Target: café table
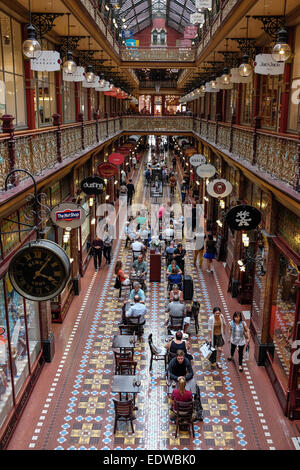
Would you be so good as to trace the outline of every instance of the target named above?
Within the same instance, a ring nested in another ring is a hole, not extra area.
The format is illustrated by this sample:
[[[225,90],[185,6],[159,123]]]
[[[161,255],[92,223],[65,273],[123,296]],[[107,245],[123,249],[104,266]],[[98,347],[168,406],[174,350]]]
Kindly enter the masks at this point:
[[[137,339],[137,337],[133,335],[115,335],[113,338],[112,348],[115,349],[119,349],[121,353],[124,352],[129,349],[132,350],[132,354],[133,354]]]
[[[137,393],[139,393],[140,389],[141,381],[141,377],[137,375],[114,375],[112,383],[112,386],[111,391],[114,393],[119,393],[120,402],[122,399],[122,394],[126,394],[126,400],[128,400],[128,394],[133,394],[134,404],[135,402],[135,398]],[[136,381],[140,381],[139,385],[134,384]],[[137,409],[137,407],[134,408]]]

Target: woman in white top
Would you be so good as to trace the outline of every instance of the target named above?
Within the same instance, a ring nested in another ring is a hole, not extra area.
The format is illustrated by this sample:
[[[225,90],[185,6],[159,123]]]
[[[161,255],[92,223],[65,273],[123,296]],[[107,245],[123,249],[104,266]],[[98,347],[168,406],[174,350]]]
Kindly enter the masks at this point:
[[[242,372],[243,370],[242,364],[243,358],[243,353],[245,345],[249,343],[250,339],[249,329],[248,328],[246,322],[243,321],[241,312],[234,312],[232,321],[230,324],[230,339],[227,341],[231,343],[231,354],[228,358],[229,361],[231,361],[235,352],[237,346],[238,347],[239,363],[239,371]]]
[[[220,370],[222,367],[218,360],[220,357],[224,343],[225,343],[224,339],[225,335],[226,325],[225,319],[219,307],[215,307],[213,310],[213,314],[209,317],[208,322],[208,329],[211,334],[211,339],[210,339],[212,347],[216,348],[215,362],[211,362],[213,367],[217,366]]]

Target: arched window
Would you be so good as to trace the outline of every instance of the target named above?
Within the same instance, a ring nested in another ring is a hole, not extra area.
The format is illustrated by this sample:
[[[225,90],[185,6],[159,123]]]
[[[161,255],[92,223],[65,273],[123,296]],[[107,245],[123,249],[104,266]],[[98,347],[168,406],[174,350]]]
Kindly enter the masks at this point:
[[[163,28],[160,32],[160,44],[162,45],[166,45],[166,32]]]
[[[151,35],[152,33],[152,43],[153,45],[157,45],[158,43],[158,33],[156,29],[153,29]]]

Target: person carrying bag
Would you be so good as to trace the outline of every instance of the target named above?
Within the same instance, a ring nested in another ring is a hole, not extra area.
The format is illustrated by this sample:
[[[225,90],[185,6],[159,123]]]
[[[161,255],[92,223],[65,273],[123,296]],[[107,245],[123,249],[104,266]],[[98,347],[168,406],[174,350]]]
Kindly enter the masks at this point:
[[[235,352],[236,348],[238,348],[239,364],[239,371],[243,373],[243,367],[242,365],[245,345],[247,344],[248,350],[249,350],[250,333],[246,323],[242,318],[242,312],[234,312],[233,319],[230,324],[230,339],[227,341],[231,343],[231,353],[227,360],[231,361]]]

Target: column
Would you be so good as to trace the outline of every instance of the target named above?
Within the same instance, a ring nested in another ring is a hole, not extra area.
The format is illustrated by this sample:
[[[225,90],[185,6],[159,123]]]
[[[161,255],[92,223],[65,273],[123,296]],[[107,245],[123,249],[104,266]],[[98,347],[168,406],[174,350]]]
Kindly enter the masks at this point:
[[[43,355],[46,362],[51,362],[54,356],[55,352],[54,335],[52,330],[51,317],[51,301],[38,302],[39,307],[39,311],[41,327],[41,339],[43,351]]]
[[[63,113],[62,94],[62,75],[60,71],[56,71],[55,74],[56,94],[56,111],[58,115],[59,113],[61,117],[63,117]]]
[[[76,122],[79,122],[80,106],[80,95],[79,82],[75,82],[75,116]]]
[[[91,109],[91,88],[88,88],[87,91],[87,96],[88,112],[88,120],[89,122],[92,118]]]
[[[25,60],[24,63],[25,85],[25,89],[27,116],[27,121],[28,129],[34,129],[36,128],[35,121],[34,98],[34,76],[32,70],[31,72],[30,64],[30,60]]]

